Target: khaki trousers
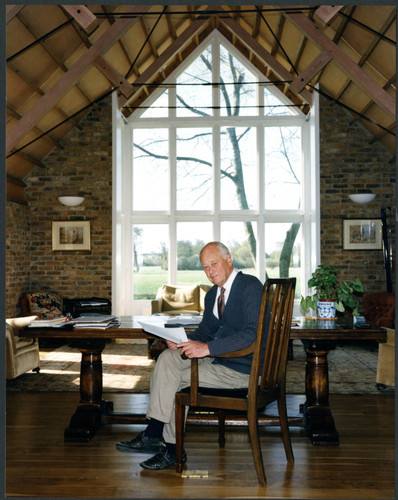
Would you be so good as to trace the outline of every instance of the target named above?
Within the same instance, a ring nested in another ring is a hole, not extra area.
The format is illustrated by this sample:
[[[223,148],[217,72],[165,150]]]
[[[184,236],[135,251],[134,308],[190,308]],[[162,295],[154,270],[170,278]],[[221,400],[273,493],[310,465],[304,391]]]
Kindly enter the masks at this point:
[[[174,410],[175,398],[175,393],[184,388],[190,386],[190,370],[191,360],[181,358],[179,349],[167,349],[162,352],[157,361],[151,378],[150,389],[150,399],[147,412],[147,418],[154,418],[165,423],[163,434],[164,439],[168,443],[175,443],[175,414]],[[248,387],[249,379],[249,375],[241,373],[219,364],[212,364],[213,357],[199,358],[199,382],[202,387],[223,388],[241,388]]]

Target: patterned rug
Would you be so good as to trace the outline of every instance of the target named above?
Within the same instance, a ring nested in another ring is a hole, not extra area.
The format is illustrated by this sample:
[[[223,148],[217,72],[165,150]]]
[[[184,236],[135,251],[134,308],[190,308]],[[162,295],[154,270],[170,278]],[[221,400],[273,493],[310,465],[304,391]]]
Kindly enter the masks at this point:
[[[147,350],[146,341],[135,341],[118,340],[107,343],[102,355],[103,367],[103,392],[124,392],[145,393],[149,392],[149,381],[155,362],[147,358]],[[330,394],[377,394],[380,392],[375,388],[377,365],[377,348],[360,345],[346,345],[331,351],[328,356],[329,372],[329,386]],[[80,355],[79,350],[64,345],[53,350],[44,350],[40,352],[41,364],[41,369],[40,373],[29,372],[13,380],[7,382],[7,391],[79,391]],[[294,394],[303,394],[305,390],[305,353],[301,341],[294,341],[293,348],[293,360],[288,362],[287,379],[287,392]]]

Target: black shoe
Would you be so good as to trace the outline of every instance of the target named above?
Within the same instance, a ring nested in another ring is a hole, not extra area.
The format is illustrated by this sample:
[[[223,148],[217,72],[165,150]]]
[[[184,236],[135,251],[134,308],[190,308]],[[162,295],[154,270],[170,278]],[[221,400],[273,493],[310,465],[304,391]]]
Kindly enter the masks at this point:
[[[140,462],[140,466],[148,470],[159,470],[171,468],[175,468],[176,454],[171,454],[166,450],[155,455],[149,459],[141,463]],[[182,460],[183,464],[187,462],[187,457],[185,451],[183,451],[183,455]]]
[[[161,452],[165,450],[166,446],[163,438],[153,438],[145,436],[143,432],[137,436],[133,439],[129,441],[123,441],[116,444],[116,448],[120,451],[134,453],[134,452],[145,453],[152,453]]]

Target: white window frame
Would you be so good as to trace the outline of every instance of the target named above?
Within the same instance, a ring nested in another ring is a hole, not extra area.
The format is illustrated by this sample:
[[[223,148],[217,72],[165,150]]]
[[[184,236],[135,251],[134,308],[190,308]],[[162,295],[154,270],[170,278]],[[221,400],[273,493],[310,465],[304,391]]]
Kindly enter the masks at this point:
[[[175,161],[175,140],[170,140],[170,209],[156,212],[144,211],[134,213],[132,209],[132,128],[159,128],[163,126],[169,128],[169,138],[174,138],[177,128],[197,126],[199,120],[195,117],[176,117],[175,109],[167,118],[137,118],[137,111],[126,120],[118,109],[116,92],[113,96],[113,251],[112,272],[112,291],[113,313],[121,315],[138,315],[150,313],[150,301],[133,299],[133,224],[169,223],[169,263],[168,280],[170,284],[176,283],[177,272],[176,255],[176,226],[178,222],[201,221],[211,221],[213,225],[213,238],[217,241],[220,237],[220,223],[229,220],[237,221],[250,219],[257,222],[257,274],[260,279],[265,275],[265,261],[258,256],[265,254],[264,241],[264,231],[265,223],[274,222],[300,222],[302,234],[301,257],[303,273],[300,293],[304,295],[308,292],[306,285],[312,271],[320,261],[319,168],[319,100],[315,91],[312,107],[308,117],[299,111],[296,116],[269,116],[234,117],[234,126],[248,125],[257,127],[258,146],[261,152],[264,134],[259,132],[264,126],[299,125],[302,129],[303,172],[302,191],[302,209],[298,211],[280,210],[264,210],[263,168],[264,155],[260,154],[258,210],[236,211],[220,211],[219,184],[220,180],[219,171],[218,152],[215,147],[214,178],[214,210],[204,211],[176,211]],[[176,75],[180,74],[209,44],[213,43],[213,58],[219,54],[217,41],[221,42],[238,59],[263,81],[265,77],[245,59],[235,49],[219,32],[215,31],[194,51],[165,83],[175,81]],[[200,118],[200,127],[211,126],[216,132],[213,144],[218,144],[217,135],[224,124],[231,123],[230,117],[221,116],[217,109],[207,125],[207,118]],[[165,89],[160,89],[152,94],[144,104],[149,107]],[[175,97],[175,87],[170,86],[169,91],[169,104],[173,105]],[[278,98],[284,102],[288,102],[283,94],[277,91]],[[294,314],[300,314],[298,300],[296,300]]]

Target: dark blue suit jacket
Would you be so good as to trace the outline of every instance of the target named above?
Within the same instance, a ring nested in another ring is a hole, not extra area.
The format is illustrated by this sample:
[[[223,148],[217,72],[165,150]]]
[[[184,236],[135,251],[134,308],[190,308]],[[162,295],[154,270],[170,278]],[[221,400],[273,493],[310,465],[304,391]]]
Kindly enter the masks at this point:
[[[239,272],[233,282],[221,321],[212,313],[217,293],[217,288],[215,284],[207,293],[205,299],[205,308],[202,321],[196,331],[188,336],[192,340],[197,340],[208,344],[211,356],[235,351],[248,346],[255,340],[263,286],[257,277]],[[236,358],[215,358],[214,363],[222,364],[242,373],[250,374],[252,356]]]

